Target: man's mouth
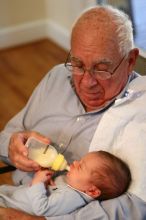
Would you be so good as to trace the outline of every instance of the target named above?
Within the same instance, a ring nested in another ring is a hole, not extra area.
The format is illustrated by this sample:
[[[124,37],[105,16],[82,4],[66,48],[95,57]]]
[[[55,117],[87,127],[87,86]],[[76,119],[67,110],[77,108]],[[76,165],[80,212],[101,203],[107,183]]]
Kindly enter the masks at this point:
[[[82,92],[82,97],[86,98],[84,99],[96,100],[100,98],[101,97],[101,93],[100,92],[92,93],[88,93],[84,92],[83,94]]]

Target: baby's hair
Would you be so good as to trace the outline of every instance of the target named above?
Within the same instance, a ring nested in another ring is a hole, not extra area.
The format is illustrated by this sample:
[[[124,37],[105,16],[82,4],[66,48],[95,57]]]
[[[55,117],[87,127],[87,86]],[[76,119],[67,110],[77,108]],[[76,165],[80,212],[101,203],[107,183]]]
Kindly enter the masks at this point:
[[[92,175],[94,180],[93,180],[95,185],[101,190],[101,194],[100,197],[97,198],[100,200],[105,200],[114,198],[119,196],[127,191],[131,182],[131,173],[129,168],[126,163],[119,158],[108,152],[104,151],[96,151],[98,152],[94,152],[102,159],[102,161],[99,167],[95,170],[94,170]]]

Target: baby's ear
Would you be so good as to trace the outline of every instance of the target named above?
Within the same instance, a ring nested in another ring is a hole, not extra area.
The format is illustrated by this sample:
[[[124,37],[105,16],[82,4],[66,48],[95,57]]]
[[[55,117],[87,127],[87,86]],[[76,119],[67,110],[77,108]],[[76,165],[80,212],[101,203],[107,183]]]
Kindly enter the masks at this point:
[[[85,193],[93,198],[96,198],[100,196],[101,194],[101,190],[94,185],[93,185],[89,187],[88,190],[85,191]]]

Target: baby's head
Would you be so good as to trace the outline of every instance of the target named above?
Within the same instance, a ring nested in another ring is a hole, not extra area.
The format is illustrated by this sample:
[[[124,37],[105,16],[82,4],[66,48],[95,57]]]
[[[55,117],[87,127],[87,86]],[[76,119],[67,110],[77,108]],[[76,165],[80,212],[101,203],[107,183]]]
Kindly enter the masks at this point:
[[[122,160],[111,154],[107,152],[103,151],[95,151],[87,154],[79,161],[74,161],[74,162],[70,167],[70,172],[68,172],[67,177],[67,183],[74,188],[83,192],[94,198],[99,198],[97,199],[102,200],[111,199],[121,195],[122,194],[127,191],[131,181],[131,176],[130,171],[128,167]]]

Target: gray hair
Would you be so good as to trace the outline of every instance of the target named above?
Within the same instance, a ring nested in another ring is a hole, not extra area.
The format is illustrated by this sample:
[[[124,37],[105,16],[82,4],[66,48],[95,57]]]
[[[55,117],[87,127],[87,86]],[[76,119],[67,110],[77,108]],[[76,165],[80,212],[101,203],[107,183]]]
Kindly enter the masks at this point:
[[[114,23],[116,27],[115,31],[117,38],[119,47],[119,51],[124,57],[127,53],[128,56],[129,51],[134,48],[133,34],[133,30],[132,23],[128,15],[126,14],[122,11],[111,6],[107,5],[98,6],[88,9],[85,11],[83,13],[77,20],[74,24],[73,26],[72,33],[73,34],[74,29],[78,23],[81,23],[88,22],[88,20],[95,22],[98,21],[95,19],[106,21],[108,19],[112,20],[112,23]],[[104,15],[102,19],[100,18],[102,13],[105,13],[102,15]]]

